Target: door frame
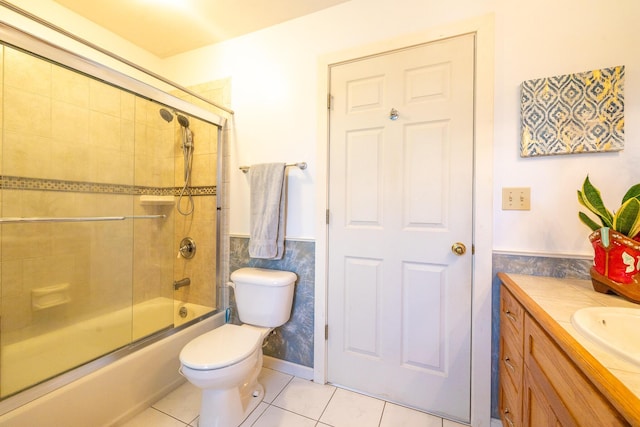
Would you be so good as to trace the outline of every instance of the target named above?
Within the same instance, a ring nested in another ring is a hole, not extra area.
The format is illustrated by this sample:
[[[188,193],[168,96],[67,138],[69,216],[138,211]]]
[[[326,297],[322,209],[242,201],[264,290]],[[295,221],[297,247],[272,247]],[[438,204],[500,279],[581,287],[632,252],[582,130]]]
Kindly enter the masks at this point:
[[[315,269],[314,354],[314,381],[323,384],[327,382],[327,342],[325,338],[325,326],[327,322],[327,308],[328,228],[326,224],[326,211],[328,207],[328,182],[329,116],[327,106],[327,95],[329,91],[329,69],[330,65],[465,34],[474,33],[476,37],[474,112],[474,170],[473,231],[474,257],[472,271],[471,356],[471,424],[475,427],[489,426],[491,418],[491,339],[492,241],[493,203],[492,196],[493,160],[494,28],[494,15],[487,15],[469,20],[426,30],[422,32],[329,54],[321,57],[318,62],[317,151],[317,182],[315,226],[316,234]]]

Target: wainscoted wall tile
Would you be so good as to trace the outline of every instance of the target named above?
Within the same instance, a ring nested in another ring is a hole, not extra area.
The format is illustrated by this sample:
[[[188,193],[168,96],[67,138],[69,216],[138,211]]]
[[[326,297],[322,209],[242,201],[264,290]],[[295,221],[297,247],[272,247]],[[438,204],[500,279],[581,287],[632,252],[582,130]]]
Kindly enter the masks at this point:
[[[248,238],[236,237],[230,237],[230,273],[242,267],[257,267],[292,271],[298,275],[295,290],[292,315],[289,321],[267,339],[267,344],[264,348],[264,354],[304,366],[313,367],[314,313],[315,242],[309,242],[286,240],[285,245],[285,253],[282,260],[267,260],[250,258],[248,252]],[[237,324],[241,323],[238,317],[234,295],[230,291],[230,305],[232,309],[232,322]]]
[[[575,278],[590,280],[589,270],[593,263],[592,258],[584,259],[502,254],[494,253],[492,259],[492,366],[491,397],[492,417],[499,418],[498,407],[498,369],[499,347],[500,317],[500,281],[497,276],[498,272],[562,278]]]

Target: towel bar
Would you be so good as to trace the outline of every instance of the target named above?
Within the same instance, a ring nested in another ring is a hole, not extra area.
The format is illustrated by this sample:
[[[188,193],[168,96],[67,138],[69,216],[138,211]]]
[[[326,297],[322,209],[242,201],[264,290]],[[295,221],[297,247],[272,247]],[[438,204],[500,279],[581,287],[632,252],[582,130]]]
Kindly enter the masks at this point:
[[[299,163],[294,163],[286,164],[285,167],[293,167],[293,166],[297,167],[302,170],[306,169],[307,167],[307,163],[305,162],[297,162]],[[240,166],[239,168],[243,173],[247,173],[249,171],[250,167],[251,166]]]

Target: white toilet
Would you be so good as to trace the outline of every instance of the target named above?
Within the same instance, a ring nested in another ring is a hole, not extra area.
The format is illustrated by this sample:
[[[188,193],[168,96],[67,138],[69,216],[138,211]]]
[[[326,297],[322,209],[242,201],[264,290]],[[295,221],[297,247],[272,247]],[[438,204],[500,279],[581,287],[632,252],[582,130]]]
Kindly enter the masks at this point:
[[[264,390],[257,380],[262,367],[262,344],[264,339],[273,329],[287,322],[291,314],[296,274],[292,272],[257,268],[242,268],[232,273],[230,277],[234,288],[239,318],[245,324],[241,326],[226,324],[202,335],[189,342],[180,352],[181,373],[193,384],[203,390],[199,421],[199,427],[238,427],[248,415],[263,399]]]

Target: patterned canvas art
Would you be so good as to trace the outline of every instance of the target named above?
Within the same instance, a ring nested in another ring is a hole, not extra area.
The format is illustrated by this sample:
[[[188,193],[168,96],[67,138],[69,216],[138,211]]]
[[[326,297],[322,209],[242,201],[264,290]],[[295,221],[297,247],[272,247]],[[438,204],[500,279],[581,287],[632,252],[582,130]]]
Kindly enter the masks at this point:
[[[592,152],[619,151],[624,148],[624,65],[616,67],[526,81],[522,83],[521,112],[521,157]]]

